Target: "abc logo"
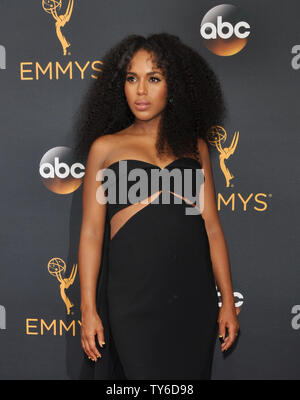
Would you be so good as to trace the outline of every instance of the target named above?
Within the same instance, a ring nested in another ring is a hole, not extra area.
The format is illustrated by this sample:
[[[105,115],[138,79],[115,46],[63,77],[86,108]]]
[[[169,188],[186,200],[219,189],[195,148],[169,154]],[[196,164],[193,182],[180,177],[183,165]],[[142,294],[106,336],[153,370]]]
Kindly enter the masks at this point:
[[[243,305],[244,301],[244,297],[242,293],[238,292],[234,292],[233,295],[234,295],[235,303],[235,307],[241,307]],[[219,298],[219,307],[223,306],[222,305],[221,294],[222,293],[218,291],[217,293]]]
[[[51,149],[45,153],[40,162],[39,171],[40,175],[45,186],[54,193],[61,194],[68,194],[73,192],[78,189],[82,182],[82,178],[84,175],[85,168],[82,164],[75,161],[72,149],[64,146],[60,146]]]
[[[217,6],[211,9],[204,17],[201,23],[200,33],[206,47],[215,54],[222,56],[227,56],[235,54],[242,50],[245,46],[247,42],[247,38],[250,34],[250,26],[246,21],[242,20],[242,16],[238,12],[235,6],[222,4],[224,5]]]

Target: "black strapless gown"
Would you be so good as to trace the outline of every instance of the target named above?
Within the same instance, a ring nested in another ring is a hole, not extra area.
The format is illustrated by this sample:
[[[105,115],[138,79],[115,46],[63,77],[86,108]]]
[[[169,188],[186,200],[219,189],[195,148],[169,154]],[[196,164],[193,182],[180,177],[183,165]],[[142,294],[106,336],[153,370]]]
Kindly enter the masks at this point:
[[[106,346],[103,350],[97,346],[103,357],[93,364],[95,379],[210,379],[212,361],[218,328],[217,319],[219,310],[217,293],[212,268],[207,234],[201,214],[186,215],[185,209],[192,206],[183,200],[181,204],[174,204],[175,195],[170,195],[170,204],[161,204],[161,193],[155,203],[150,203],[131,216],[110,239],[110,220],[117,212],[131,204],[107,204],[107,213],[97,296],[97,308],[103,323]],[[182,172],[187,168],[193,170],[202,168],[199,162],[195,159],[183,157],[174,161],[164,168],[170,171],[178,167]],[[151,170],[160,168],[150,163],[137,160],[121,160],[127,162],[128,172],[135,168],[142,168],[150,176]],[[109,168],[115,172],[118,182],[120,161],[112,164]],[[193,179],[193,193],[195,194],[195,179]],[[128,182],[128,187],[135,182]],[[150,187],[148,196],[152,194]]]

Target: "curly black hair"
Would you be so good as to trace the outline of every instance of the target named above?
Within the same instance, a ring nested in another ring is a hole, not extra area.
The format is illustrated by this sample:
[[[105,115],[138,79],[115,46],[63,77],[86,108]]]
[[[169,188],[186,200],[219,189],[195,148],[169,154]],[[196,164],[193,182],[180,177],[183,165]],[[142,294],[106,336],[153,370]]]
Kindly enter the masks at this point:
[[[172,98],[171,102],[167,101],[166,106],[162,113],[156,145],[157,152],[161,155],[165,150],[165,142],[176,158],[190,154],[199,160],[199,155],[197,146],[198,138],[202,138],[208,143],[209,131],[211,127],[222,124],[227,112],[219,80],[207,62],[195,50],[181,42],[180,37],[166,33],[151,34],[146,38],[142,36],[133,34],[127,36],[112,48],[104,55],[102,68],[97,77],[90,87],[82,104],[76,129],[77,133],[75,149],[77,159],[83,160],[87,157],[90,147],[96,138],[108,134],[112,134],[124,129],[134,122],[135,117],[129,107],[125,96],[124,87],[128,65],[135,53],[140,49],[144,49],[154,56],[153,62],[163,71],[167,84],[168,99]]]

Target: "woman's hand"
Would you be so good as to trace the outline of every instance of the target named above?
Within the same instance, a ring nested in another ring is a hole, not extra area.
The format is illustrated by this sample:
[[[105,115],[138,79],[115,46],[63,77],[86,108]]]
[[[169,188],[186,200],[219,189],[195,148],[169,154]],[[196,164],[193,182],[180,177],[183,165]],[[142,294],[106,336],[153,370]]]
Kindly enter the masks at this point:
[[[239,324],[237,316],[240,312],[240,308],[235,308],[234,304],[232,305],[223,305],[220,309],[218,318],[219,328],[219,336],[223,337],[224,341],[221,345],[221,349],[223,352],[227,350],[232,345],[236,338],[238,334],[239,328]],[[225,337],[226,331],[226,327],[228,330],[228,335],[229,336]]]
[[[104,330],[102,322],[97,312],[95,311],[82,311],[81,336],[81,343],[84,351],[90,359],[96,362],[99,357],[101,358],[102,356],[99,352],[96,346],[95,339],[96,334],[100,346],[103,347],[105,344],[104,334]]]

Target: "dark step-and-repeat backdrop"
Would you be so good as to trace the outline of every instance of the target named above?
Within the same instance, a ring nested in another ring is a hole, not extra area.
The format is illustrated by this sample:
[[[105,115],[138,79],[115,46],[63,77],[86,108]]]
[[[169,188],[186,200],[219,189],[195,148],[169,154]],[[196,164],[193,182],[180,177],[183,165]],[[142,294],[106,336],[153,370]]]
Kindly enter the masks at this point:
[[[80,306],[78,264],[77,258],[82,208],[82,184],[85,168],[74,156],[76,120],[86,92],[102,65],[102,58],[107,50],[128,34],[172,33],[196,50],[208,61],[220,79],[229,112],[225,126],[216,126],[212,148],[212,161],[218,208],[228,246],[236,305],[241,310],[239,315],[240,333],[233,350],[225,356],[216,342],[212,379],[300,379],[300,287],[298,195],[299,175],[299,149],[300,1],[249,0],[224,4],[209,0],[113,0],[25,0],[0,1],[0,14],[1,204],[0,343],[0,379],[81,379],[81,368],[84,356],[80,341]]]

